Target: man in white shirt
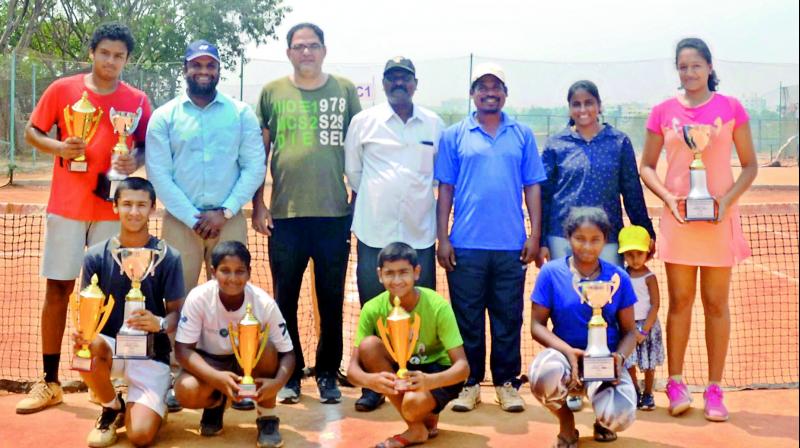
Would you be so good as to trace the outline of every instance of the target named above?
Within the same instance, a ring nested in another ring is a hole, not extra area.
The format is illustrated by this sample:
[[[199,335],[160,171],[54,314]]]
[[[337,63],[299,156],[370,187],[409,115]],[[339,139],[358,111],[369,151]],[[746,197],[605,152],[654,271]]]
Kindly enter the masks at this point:
[[[243,370],[234,354],[229,333],[229,323],[235,328],[242,319],[257,320],[262,329],[266,325],[268,336],[266,347],[251,373],[257,387],[255,401],[258,416],[256,422],[258,431],[257,446],[261,448],[281,447],[283,442],[279,432],[279,419],[275,413],[277,393],[287,382],[294,368],[295,357],[284,319],[276,303],[265,291],[249,283],[251,254],[239,241],[226,241],[217,245],[212,252],[211,257],[214,279],[193,289],[189,294],[182,309],[175,341],[176,357],[183,370],[175,381],[175,394],[183,406],[192,409],[204,408],[200,425],[201,436],[212,436],[221,432],[223,416],[227,400],[238,400]]]
[[[388,102],[362,111],[352,119],[345,141],[345,171],[353,193],[355,206],[352,229],[358,240],[357,282],[360,301],[362,305],[385,290],[377,274],[377,257],[382,248],[394,242],[404,242],[417,250],[422,270],[418,285],[435,289],[435,248],[436,226],[433,168],[438,145],[439,134],[444,127],[443,121],[434,112],[413,104],[412,99],[418,83],[414,66],[411,60],[398,56],[386,62],[383,75],[383,86]],[[384,397],[365,388],[363,395],[355,404],[358,411],[373,411],[383,402]]]

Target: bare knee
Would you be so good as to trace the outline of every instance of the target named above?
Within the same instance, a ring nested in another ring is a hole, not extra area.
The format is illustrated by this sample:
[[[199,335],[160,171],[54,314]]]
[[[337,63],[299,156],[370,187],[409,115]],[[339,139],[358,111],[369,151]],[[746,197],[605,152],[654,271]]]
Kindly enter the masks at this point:
[[[206,388],[198,379],[191,375],[183,372],[174,382],[174,391],[176,399],[180,402],[183,407],[194,409],[198,409],[204,407],[210,395],[214,391],[210,387]],[[208,389],[207,394],[203,389]]]
[[[127,437],[131,444],[137,447],[144,447],[152,445],[156,435],[157,430],[151,430],[135,429],[131,428],[131,429],[126,430]]]
[[[75,280],[59,280],[47,279],[46,283],[45,306],[59,306],[66,307],[69,301],[69,297],[74,288]]]
[[[382,371],[388,361],[388,354],[380,338],[373,335],[364,338],[359,346],[359,359],[360,363],[365,370],[369,372],[375,372]]]
[[[420,392],[406,392],[403,397],[401,408],[401,413],[404,419],[410,422],[418,422],[423,420],[427,415],[431,413],[435,406],[435,401],[430,393]]]
[[[681,286],[679,287],[672,288],[670,292],[668,313],[674,315],[680,315],[691,314],[695,296],[695,289]]]

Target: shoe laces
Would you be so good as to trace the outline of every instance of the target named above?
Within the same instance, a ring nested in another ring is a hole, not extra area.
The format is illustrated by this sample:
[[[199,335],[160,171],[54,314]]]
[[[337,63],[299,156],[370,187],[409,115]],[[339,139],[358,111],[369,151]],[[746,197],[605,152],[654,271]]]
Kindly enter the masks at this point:
[[[335,379],[332,377],[326,376],[323,376],[319,377],[318,382],[320,388],[326,390],[330,390],[335,388]]]
[[[115,409],[103,407],[102,412],[96,423],[96,428],[102,430],[107,430],[110,428],[111,424],[115,422],[122,409]]]
[[[469,398],[471,394],[471,390],[476,386],[464,386],[459,394],[458,399],[464,400]]]
[[[270,434],[275,432],[277,430],[279,421],[277,418],[258,418],[257,421],[257,425],[259,429],[259,432],[265,432]]]
[[[34,384],[32,388],[29,393],[29,396],[34,397],[38,399],[45,399],[49,400],[53,395],[53,394],[48,384],[42,380]]]
[[[684,390],[685,386],[682,382],[678,382],[670,379],[666,386],[667,392],[669,395],[673,395],[677,393],[684,394]]]
[[[723,398],[723,392],[721,388],[716,384],[712,384],[706,388],[704,395],[707,401],[721,402]]]

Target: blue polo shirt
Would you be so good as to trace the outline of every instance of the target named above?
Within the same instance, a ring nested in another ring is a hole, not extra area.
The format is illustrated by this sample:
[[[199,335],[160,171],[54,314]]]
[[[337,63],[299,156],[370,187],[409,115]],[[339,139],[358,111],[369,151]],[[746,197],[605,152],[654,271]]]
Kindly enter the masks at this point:
[[[522,188],[544,181],[546,177],[531,129],[517,122],[504,113],[495,137],[491,136],[481,128],[474,114],[444,130],[439,142],[439,152],[435,166],[435,178],[441,183],[454,185],[454,222],[450,236],[451,243],[455,248],[494,250],[521,250],[527,235],[522,207]]]
[[[580,349],[586,349],[588,337],[588,324],[592,314],[592,309],[588,304],[584,304],[573,287],[573,276],[569,266],[568,257],[553,260],[543,266],[537,278],[535,287],[531,297],[532,302],[550,309],[550,318],[553,324],[553,333],[572,347]],[[620,287],[612,297],[611,303],[603,307],[602,315],[607,323],[607,344],[612,352],[616,351],[620,336],[620,332],[617,314],[619,310],[633,306],[636,302],[636,296],[629,276],[625,270],[601,259],[601,272],[596,280],[609,281],[615,273],[620,275]]]

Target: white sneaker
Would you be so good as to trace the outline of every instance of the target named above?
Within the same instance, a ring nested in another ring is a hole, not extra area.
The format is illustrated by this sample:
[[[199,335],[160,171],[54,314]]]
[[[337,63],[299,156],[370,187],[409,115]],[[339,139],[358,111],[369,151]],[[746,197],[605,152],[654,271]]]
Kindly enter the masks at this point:
[[[87,446],[94,448],[102,448],[110,446],[116,443],[118,437],[116,432],[118,428],[124,426],[126,409],[124,400],[119,395],[117,399],[120,405],[119,409],[114,409],[103,407],[100,417],[96,421],[95,426],[90,432],[87,437]]]
[[[43,379],[35,383],[26,397],[16,404],[16,414],[29,414],[37,412],[54,405],[60,404],[63,400],[63,392],[59,383],[53,382],[47,383]]]
[[[459,395],[453,402],[452,410],[458,412],[466,412],[474,410],[477,404],[481,402],[480,393],[480,384],[476,384],[471,386],[465,386],[459,394]]]
[[[501,409],[507,412],[521,412],[525,410],[525,402],[520,396],[518,391],[511,382],[507,382],[502,386],[495,386],[496,394],[496,402],[501,405]]]

